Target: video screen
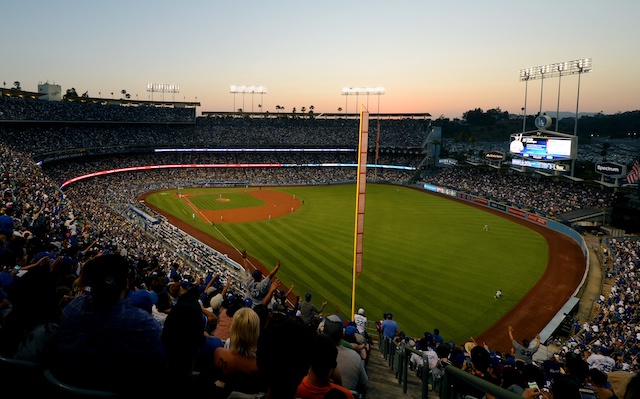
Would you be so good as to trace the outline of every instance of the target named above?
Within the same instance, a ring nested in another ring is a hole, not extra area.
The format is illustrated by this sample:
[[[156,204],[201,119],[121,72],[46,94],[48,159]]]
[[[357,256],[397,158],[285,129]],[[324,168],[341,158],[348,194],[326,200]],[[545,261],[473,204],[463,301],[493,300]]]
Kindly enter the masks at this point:
[[[510,135],[510,145],[509,149],[510,153],[526,158],[530,158],[538,160],[545,160],[550,161],[575,158],[571,151],[574,147],[572,138],[556,137],[541,137],[529,135],[517,134]]]

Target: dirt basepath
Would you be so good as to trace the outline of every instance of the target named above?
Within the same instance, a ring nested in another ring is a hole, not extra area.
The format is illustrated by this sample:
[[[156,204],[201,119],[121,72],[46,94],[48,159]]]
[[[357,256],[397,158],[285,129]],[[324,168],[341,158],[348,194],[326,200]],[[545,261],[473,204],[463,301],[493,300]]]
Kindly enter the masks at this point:
[[[508,333],[508,325],[514,326],[514,338],[519,341],[525,338],[531,340],[541,331],[569,299],[580,283],[585,272],[585,258],[580,247],[575,241],[559,233],[550,230],[544,227],[507,214],[465,201],[449,198],[469,206],[474,206],[484,211],[493,213],[534,230],[546,238],[549,247],[547,267],[541,278],[519,303],[488,329],[474,338],[479,343],[485,342],[491,349],[507,352],[512,348]],[[208,235],[177,218],[147,204],[151,208],[166,217],[170,223],[204,243],[229,256],[238,263],[242,264],[241,254],[231,246]],[[271,206],[267,205],[263,209],[243,208],[236,210],[245,214],[251,209],[256,212],[253,220],[264,219],[265,215],[269,216]],[[298,201],[286,194],[287,202],[274,207],[291,211],[291,206],[297,207],[289,201]],[[250,261],[264,272],[268,270],[249,254]],[[264,188],[256,191],[268,196],[268,192],[283,194],[277,191]],[[505,295],[509,295],[508,287],[502,287]],[[225,221],[232,219],[232,215],[224,216]],[[144,199],[147,195],[139,198]]]

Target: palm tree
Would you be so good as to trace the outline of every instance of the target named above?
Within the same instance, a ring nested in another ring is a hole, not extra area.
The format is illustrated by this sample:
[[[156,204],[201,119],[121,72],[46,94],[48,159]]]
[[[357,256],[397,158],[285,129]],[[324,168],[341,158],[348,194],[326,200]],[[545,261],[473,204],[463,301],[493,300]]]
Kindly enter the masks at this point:
[[[292,109],[292,113],[294,113],[294,115],[296,111],[296,107],[293,107]]]
[[[305,113],[306,111],[306,107],[302,106],[300,110],[302,112],[300,113]]]
[[[14,84],[14,90],[21,90],[21,86],[19,81],[15,81]]]
[[[256,106],[258,107],[260,112],[261,112],[262,106],[263,105],[259,104]]]
[[[283,106],[277,105],[275,107],[278,112],[279,115],[280,112],[279,111],[283,108],[281,107]]]
[[[339,113],[342,111],[342,107],[338,107],[338,109],[337,109]]]
[[[127,90],[123,89],[121,91],[122,96],[125,97],[126,97],[127,92],[125,91]]]

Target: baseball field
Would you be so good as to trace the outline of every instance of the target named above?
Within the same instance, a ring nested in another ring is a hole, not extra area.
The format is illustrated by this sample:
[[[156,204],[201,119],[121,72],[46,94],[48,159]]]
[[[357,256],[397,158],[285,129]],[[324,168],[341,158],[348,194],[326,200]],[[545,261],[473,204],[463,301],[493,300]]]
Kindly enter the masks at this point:
[[[356,280],[356,308],[363,307],[371,323],[377,321],[389,311],[406,335],[415,337],[438,327],[447,341],[463,342],[486,331],[519,303],[544,274],[550,257],[548,241],[540,232],[495,213],[408,187],[368,183],[366,197],[363,270]],[[276,277],[281,280],[283,290],[293,284],[295,293],[303,297],[308,292],[313,294],[312,302],[318,306],[326,299],[328,304],[324,312],[338,312],[348,318],[351,310],[356,184],[341,185],[228,188],[185,188],[156,192],[144,197],[146,204],[166,215],[170,221],[198,238],[211,237],[211,244],[237,260],[240,250],[246,250],[254,264],[268,272],[280,259],[281,267]],[[504,293],[500,300],[493,299],[498,288]]]

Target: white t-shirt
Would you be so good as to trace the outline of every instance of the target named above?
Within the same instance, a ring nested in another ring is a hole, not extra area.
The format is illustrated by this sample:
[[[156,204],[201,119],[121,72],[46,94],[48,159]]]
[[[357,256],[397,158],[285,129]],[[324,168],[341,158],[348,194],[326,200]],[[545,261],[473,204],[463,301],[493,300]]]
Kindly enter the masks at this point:
[[[354,316],[354,321],[356,325],[356,328],[359,333],[364,335],[368,323],[368,319],[364,315],[356,314]]]

